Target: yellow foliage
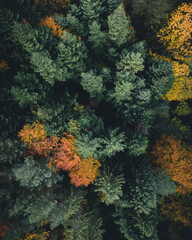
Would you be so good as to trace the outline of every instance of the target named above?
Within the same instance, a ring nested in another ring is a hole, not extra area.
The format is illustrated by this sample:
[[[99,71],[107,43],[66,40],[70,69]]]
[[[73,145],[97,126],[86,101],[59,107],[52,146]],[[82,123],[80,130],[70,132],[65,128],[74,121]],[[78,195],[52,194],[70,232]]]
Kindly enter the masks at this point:
[[[43,232],[39,233],[31,233],[27,232],[25,238],[22,240],[47,240],[49,236],[49,232],[44,230]]]
[[[32,142],[37,142],[46,138],[47,134],[45,130],[43,125],[39,123],[39,121],[38,120],[30,124],[26,124],[22,130],[18,133],[18,136],[21,140],[22,141],[27,143],[30,148],[30,144],[32,144]]]
[[[192,98],[192,90],[191,92],[192,84],[192,76],[190,76],[190,71],[189,67],[191,59],[192,53],[192,17],[191,19],[192,11],[192,4],[184,3],[176,9],[167,20],[167,24],[161,29],[157,35],[159,39],[166,47],[172,58],[168,58],[161,56],[157,55],[150,50],[149,54],[155,57],[157,60],[172,61],[173,65],[173,71],[175,80],[171,89],[163,98],[167,98],[170,101],[181,101],[186,100]]]

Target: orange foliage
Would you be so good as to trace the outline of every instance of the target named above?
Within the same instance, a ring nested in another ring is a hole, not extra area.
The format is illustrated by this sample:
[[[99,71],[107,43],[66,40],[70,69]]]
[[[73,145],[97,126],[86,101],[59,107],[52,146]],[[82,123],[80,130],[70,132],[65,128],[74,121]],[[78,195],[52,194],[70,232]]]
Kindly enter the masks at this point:
[[[99,172],[98,169],[101,165],[98,161],[99,160],[94,159],[90,156],[89,158],[85,159],[81,159],[81,161],[73,168],[71,170],[69,174],[69,175],[71,179],[71,183],[75,185],[76,187],[83,186],[81,185],[87,186],[94,181],[97,176]]]
[[[6,238],[4,236],[7,230],[8,232],[9,229],[7,225],[2,223],[1,221],[0,224],[0,238]]]
[[[168,198],[166,198],[166,200],[164,204],[163,203],[160,209],[162,213],[162,214],[166,215],[169,219],[175,222],[179,222],[183,224],[185,226],[192,226],[192,205],[190,202],[190,197],[186,197],[185,195],[181,195],[177,196],[172,195]]]
[[[45,231],[40,232],[42,233],[35,233],[37,232],[30,233],[28,231],[25,237],[24,240],[47,240],[49,236],[49,232],[48,232],[44,230]]]
[[[29,24],[27,20],[25,18],[24,20],[24,24],[27,25]]]
[[[55,136],[51,136],[49,139],[48,137],[43,139],[42,140],[37,142],[33,142],[30,144],[30,148],[34,154],[41,155],[47,157],[48,157],[53,150],[58,145],[59,137]]]
[[[1,60],[0,63],[0,69],[4,70],[8,70],[9,68],[8,64],[4,61],[6,60]]]
[[[29,147],[30,147],[33,142],[37,142],[46,138],[47,134],[45,130],[43,125],[38,122],[40,121],[36,121],[31,124],[26,124],[22,130],[18,133],[18,136],[21,140],[22,141],[27,143]]]
[[[55,22],[53,18],[51,17],[46,16],[46,18],[45,19],[41,19],[40,21],[40,25],[44,25],[46,27],[50,28],[51,30],[52,35],[54,36],[58,36],[60,39],[62,35],[62,31],[63,32],[60,25],[56,23]]]
[[[158,34],[159,40],[165,45],[173,60],[173,70],[175,78],[175,81],[172,88],[165,96],[169,101],[177,100],[180,101],[192,98],[191,88],[192,84],[192,78],[189,74],[189,65],[191,60],[192,52],[192,20],[191,16],[192,12],[192,4],[183,3],[177,10],[173,12],[167,22],[166,26],[161,29]]]
[[[53,156],[51,158],[51,164],[55,164],[56,166],[57,171],[61,169],[66,171],[69,170],[70,170],[80,162],[80,157],[75,153],[75,149],[74,144],[73,146],[75,140],[73,136],[65,134],[65,136],[60,139],[60,141],[57,146],[54,150],[53,152]]]
[[[40,155],[46,157],[51,156],[49,164],[50,169],[53,164],[56,168],[55,172],[56,171],[64,170],[69,171],[69,175],[71,178],[71,183],[78,187],[83,185],[87,186],[94,181],[98,173],[98,169],[101,165],[97,160],[92,158],[91,156],[87,159],[81,159],[76,151],[76,147],[74,146],[75,138],[70,134],[63,133],[65,135],[61,138],[54,136],[48,137],[44,129],[43,125],[37,121],[31,124],[26,124],[22,130],[18,133],[18,137],[24,142],[28,143],[28,150],[27,154],[34,155]]]
[[[191,191],[192,189],[192,147],[185,148],[182,146],[182,142],[180,140],[176,140],[174,136],[168,136],[170,137],[162,136],[160,140],[156,142],[156,145],[153,150],[152,153],[156,158],[155,162],[157,166],[162,168],[166,170],[166,171],[172,178],[172,180],[176,182],[178,186],[177,187],[177,192],[186,193]]]

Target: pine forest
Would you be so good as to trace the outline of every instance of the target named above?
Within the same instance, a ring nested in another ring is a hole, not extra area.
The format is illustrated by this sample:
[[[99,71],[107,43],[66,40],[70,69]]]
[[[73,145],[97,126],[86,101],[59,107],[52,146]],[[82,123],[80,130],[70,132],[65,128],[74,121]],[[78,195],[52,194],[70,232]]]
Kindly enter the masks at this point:
[[[191,0],[0,0],[0,240],[192,240],[192,4]]]

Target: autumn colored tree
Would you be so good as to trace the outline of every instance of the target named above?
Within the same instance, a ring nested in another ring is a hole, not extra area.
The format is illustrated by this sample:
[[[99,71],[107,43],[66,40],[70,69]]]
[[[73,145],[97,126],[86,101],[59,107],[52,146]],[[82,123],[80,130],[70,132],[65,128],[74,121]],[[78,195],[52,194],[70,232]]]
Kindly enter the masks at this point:
[[[172,195],[168,197],[166,197],[160,208],[161,212],[165,215],[171,220],[177,223],[181,223],[185,226],[192,226],[192,206],[191,197],[187,195],[188,196],[181,194],[175,194],[177,195]]]
[[[45,230],[40,230],[42,231],[34,230],[36,231],[31,232],[33,233],[27,232],[25,238],[22,240],[46,240],[48,239],[50,234],[49,233],[49,232]]]
[[[162,136],[160,140],[157,141],[155,146],[153,149],[152,153],[155,158],[154,164],[155,163],[157,167],[160,167],[164,169],[172,178],[172,180],[176,182],[177,186],[177,192],[186,193],[191,191],[192,189],[192,160],[191,162],[192,156],[192,148],[191,146],[187,147],[183,147],[182,144],[181,140],[177,140],[174,136]]]
[[[54,17],[50,17],[46,16],[46,18],[40,20],[40,25],[44,25],[44,26],[49,28],[53,36],[59,36],[57,37],[61,38],[62,32],[63,32],[60,25],[56,23],[55,22],[53,18]]]
[[[0,221],[0,238],[5,239],[4,234],[5,236],[6,231],[10,230],[9,229],[7,225],[6,224],[2,224],[4,223]]]
[[[28,147],[30,147],[33,142],[37,142],[45,139],[47,135],[47,134],[44,128],[43,124],[41,124],[38,120],[30,124],[26,124],[23,128],[18,134],[18,137],[22,140],[20,141],[24,142],[28,144]]]
[[[80,160],[76,166],[70,170],[69,175],[71,179],[71,183],[73,184],[77,187],[82,186],[87,186],[95,180],[99,172],[100,171],[98,169],[101,165],[98,160],[92,158],[92,156]]]
[[[173,69],[175,80],[171,90],[164,96],[170,101],[176,100],[180,101],[185,100],[192,97],[191,89],[192,83],[192,77],[190,76],[190,72],[189,67],[191,59],[192,53],[192,40],[191,36],[192,32],[192,20],[191,16],[192,12],[192,4],[183,3],[173,12],[172,12],[170,17],[167,17],[167,21],[165,26],[161,28],[157,35],[159,39],[165,46],[172,60],[173,64]]]
[[[69,135],[65,134],[65,136],[61,138],[59,142],[55,148],[53,152],[53,156],[51,157],[50,166],[53,164],[56,166],[57,171],[62,170],[60,169],[67,171],[67,170],[71,170],[74,167],[80,162],[80,158],[75,151],[76,149],[73,144],[74,144],[75,138],[71,135]]]

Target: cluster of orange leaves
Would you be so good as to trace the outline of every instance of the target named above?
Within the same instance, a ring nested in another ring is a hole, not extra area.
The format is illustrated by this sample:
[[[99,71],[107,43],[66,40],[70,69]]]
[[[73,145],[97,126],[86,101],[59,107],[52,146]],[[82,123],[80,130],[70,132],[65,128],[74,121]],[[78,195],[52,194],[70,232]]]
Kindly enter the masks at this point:
[[[49,164],[49,167],[55,166],[56,171],[64,170],[69,171],[69,175],[71,179],[71,183],[77,187],[82,186],[87,186],[94,181],[99,172],[98,168],[102,165],[98,161],[90,156],[90,157],[86,159],[80,157],[76,151],[75,142],[75,138],[70,134],[64,133],[63,137],[53,136],[48,137],[43,125],[37,121],[31,124],[26,124],[22,130],[18,133],[18,137],[24,142],[28,144],[29,151],[27,152],[33,155],[38,155],[46,157],[51,156]]]
[[[8,70],[9,68],[8,64],[4,61],[6,60],[1,60],[0,63],[0,69],[4,70]]]
[[[48,239],[50,234],[48,233],[50,232],[43,230],[45,231],[43,231],[40,233],[35,232],[31,233],[27,232],[25,237],[24,240],[46,240]]]
[[[155,146],[153,149],[152,153],[155,158],[154,162],[156,166],[162,168],[171,176],[172,180],[176,182],[177,186],[177,192],[179,192],[185,194],[191,191],[192,189],[192,147],[183,147],[181,141],[176,139],[174,136],[162,136],[160,140],[157,141]]]
[[[5,234],[9,229],[7,225],[2,222],[0,222],[0,239],[3,238],[1,239],[6,238],[4,236]]]
[[[54,17],[50,17],[46,16],[46,18],[42,19],[40,19],[40,25],[42,25],[49,28],[53,36],[59,36],[57,37],[61,38],[63,32],[60,25],[56,23],[55,22],[53,18]]]
[[[168,61],[172,61],[173,65],[173,71],[175,79],[172,87],[168,93],[164,97],[171,101],[177,100],[178,101],[182,101],[187,99],[192,98],[192,78],[190,75],[189,67],[191,59],[192,53],[192,17],[191,19],[192,11],[192,4],[184,3],[176,9],[167,20],[167,25],[161,28],[157,36],[161,42],[165,45],[168,52],[171,58],[153,56],[157,59]]]
[[[162,213],[162,214],[166,215],[169,219],[177,223],[178,222],[182,223],[185,226],[192,226],[192,206],[190,202],[191,200],[190,198],[185,196],[186,195],[172,195],[165,199],[165,203],[163,203],[160,209]]]

